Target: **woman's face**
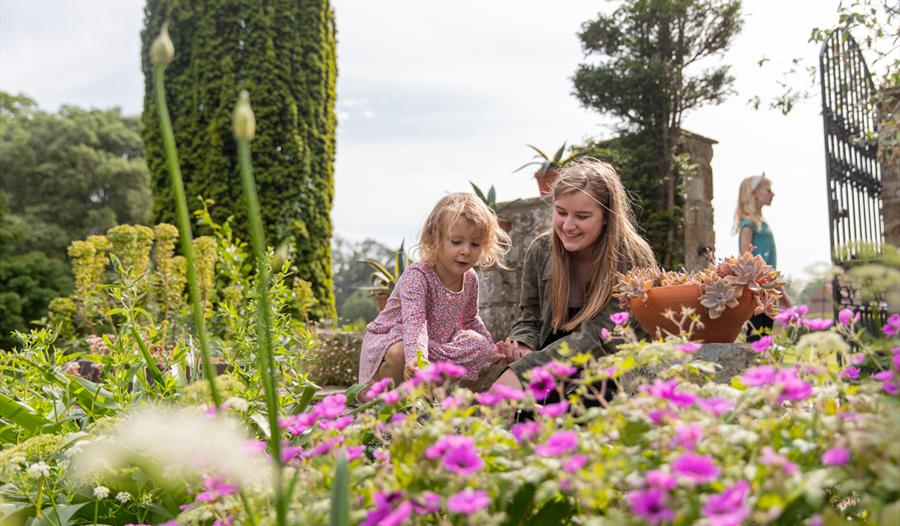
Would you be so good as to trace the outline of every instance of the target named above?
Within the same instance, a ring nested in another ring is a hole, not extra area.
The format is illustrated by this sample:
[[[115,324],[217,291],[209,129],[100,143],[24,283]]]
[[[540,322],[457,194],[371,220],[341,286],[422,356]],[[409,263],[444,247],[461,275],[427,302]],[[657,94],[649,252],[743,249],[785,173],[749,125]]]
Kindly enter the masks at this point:
[[[572,191],[558,197],[554,202],[553,228],[567,252],[587,254],[592,253],[594,244],[598,241],[606,224],[605,213],[598,203],[586,194],[580,191]]]
[[[753,192],[755,198],[760,205],[770,205],[774,196],[774,194],[771,188],[771,183],[767,181],[762,181]]]

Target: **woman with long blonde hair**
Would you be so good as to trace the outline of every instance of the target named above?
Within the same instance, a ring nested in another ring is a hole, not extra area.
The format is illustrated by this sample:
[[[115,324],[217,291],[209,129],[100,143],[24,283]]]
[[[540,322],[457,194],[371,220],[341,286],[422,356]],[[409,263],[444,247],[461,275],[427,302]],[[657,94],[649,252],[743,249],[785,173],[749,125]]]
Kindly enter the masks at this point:
[[[638,232],[630,201],[614,168],[605,162],[588,158],[563,170],[553,188],[553,218],[551,230],[537,238],[528,249],[524,261],[520,303],[521,315],[515,322],[508,339],[498,345],[507,360],[514,361],[495,383],[513,387],[521,387],[528,371],[559,357],[559,349],[564,342],[574,352],[610,353],[615,350],[599,336],[602,330],[614,327],[608,316],[616,310],[616,303],[610,301],[616,272],[626,272],[634,267],[652,267],[656,265],[651,248]]]

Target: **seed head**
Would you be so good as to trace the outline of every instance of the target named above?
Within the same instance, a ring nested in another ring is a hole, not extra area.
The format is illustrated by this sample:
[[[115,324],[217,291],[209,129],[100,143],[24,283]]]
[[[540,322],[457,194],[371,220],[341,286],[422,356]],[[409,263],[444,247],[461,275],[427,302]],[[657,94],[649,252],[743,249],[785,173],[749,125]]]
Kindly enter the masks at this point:
[[[150,51],[150,56],[152,64],[161,64],[165,65],[171,62],[174,56],[174,46],[168,32],[168,22],[164,22],[162,26],[159,35],[152,44]]]
[[[243,139],[252,141],[255,136],[255,118],[249,100],[249,93],[245,90],[241,91],[239,100],[235,107],[233,118],[233,128],[234,134],[237,139]]]

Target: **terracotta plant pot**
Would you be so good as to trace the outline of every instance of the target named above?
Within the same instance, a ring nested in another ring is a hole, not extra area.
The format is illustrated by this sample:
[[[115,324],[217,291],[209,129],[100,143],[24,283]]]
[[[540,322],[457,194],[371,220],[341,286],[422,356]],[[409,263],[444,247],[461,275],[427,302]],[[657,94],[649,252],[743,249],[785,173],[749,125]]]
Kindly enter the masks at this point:
[[[646,301],[636,298],[632,299],[629,305],[631,311],[638,323],[654,338],[664,337],[670,334],[677,335],[679,331],[677,325],[662,314],[668,310],[674,311],[677,320],[680,316],[682,307],[691,307],[699,316],[704,328],[694,330],[690,339],[693,341],[709,343],[733,343],[740,333],[743,326],[752,315],[755,307],[751,291],[745,288],[736,307],[726,309],[719,318],[709,319],[707,308],[701,305],[699,298],[701,294],[699,284],[681,285],[651,288],[647,293]]]
[[[381,293],[376,296],[377,304],[379,312],[383,311],[389,298],[389,294],[385,293]]]
[[[497,219],[498,223],[498,226],[503,230],[508,233],[512,230],[512,225],[510,221],[506,219],[500,218]]]
[[[538,184],[540,195],[546,195],[550,193],[553,185],[558,177],[560,170],[554,167],[550,167],[542,175],[541,170],[537,170],[534,175],[535,178]]]

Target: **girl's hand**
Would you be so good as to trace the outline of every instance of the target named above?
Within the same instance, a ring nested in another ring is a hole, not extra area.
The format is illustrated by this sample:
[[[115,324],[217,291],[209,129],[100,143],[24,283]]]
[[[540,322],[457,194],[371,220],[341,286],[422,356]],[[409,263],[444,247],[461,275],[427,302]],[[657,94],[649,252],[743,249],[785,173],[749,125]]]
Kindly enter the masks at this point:
[[[418,369],[415,359],[410,361],[406,362],[403,373],[404,381],[410,380],[415,374]]]
[[[508,338],[497,343],[498,351],[504,361],[511,363],[520,359],[530,352],[532,352],[530,348],[519,342]]]

